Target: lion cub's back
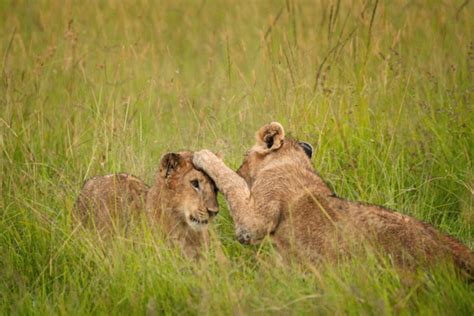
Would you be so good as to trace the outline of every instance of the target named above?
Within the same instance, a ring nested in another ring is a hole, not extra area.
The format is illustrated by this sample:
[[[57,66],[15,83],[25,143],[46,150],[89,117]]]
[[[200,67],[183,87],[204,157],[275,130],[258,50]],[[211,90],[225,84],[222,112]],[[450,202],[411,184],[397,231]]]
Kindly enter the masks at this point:
[[[396,260],[404,264],[414,264],[413,259],[418,263],[423,262],[427,264],[436,262],[443,258],[446,259],[452,258],[457,266],[471,275],[474,275],[474,255],[470,249],[459,241],[454,238],[443,233],[431,225],[415,218],[377,205],[373,205],[359,202],[339,201],[339,203],[345,205],[348,214],[348,218],[356,228],[357,227],[369,237],[375,237],[374,241],[381,245]]]
[[[74,217],[84,224],[94,226],[101,229],[116,220],[126,223],[134,213],[138,213],[144,211],[146,197],[149,187],[140,179],[132,175],[123,173],[101,176],[97,176],[87,180],[84,184],[75,203],[74,210]]]

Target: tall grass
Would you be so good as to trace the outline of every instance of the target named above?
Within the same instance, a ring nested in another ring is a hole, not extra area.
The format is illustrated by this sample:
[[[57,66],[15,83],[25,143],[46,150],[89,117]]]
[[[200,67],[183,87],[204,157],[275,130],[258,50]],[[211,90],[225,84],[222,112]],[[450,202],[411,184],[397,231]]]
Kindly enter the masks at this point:
[[[192,263],[167,247],[144,225],[137,225],[133,233],[104,241],[91,231],[82,231],[72,224],[70,210],[83,180],[91,176],[122,171],[133,173],[151,183],[161,153],[172,150],[209,148],[223,153],[229,166],[238,167],[244,153],[253,143],[253,133],[260,125],[273,120],[281,121],[290,133],[315,145],[314,165],[340,196],[388,206],[430,223],[473,247],[474,203],[474,5],[466,1],[188,1],[5,1],[0,1],[0,110],[0,311],[5,314],[132,314],[276,314],[472,314],[474,310],[474,290],[446,266],[404,277],[387,261],[362,257],[344,265],[312,267],[282,264],[268,242],[259,248],[240,246],[233,236],[233,225],[222,199],[220,213],[212,228],[212,247],[204,260]]]

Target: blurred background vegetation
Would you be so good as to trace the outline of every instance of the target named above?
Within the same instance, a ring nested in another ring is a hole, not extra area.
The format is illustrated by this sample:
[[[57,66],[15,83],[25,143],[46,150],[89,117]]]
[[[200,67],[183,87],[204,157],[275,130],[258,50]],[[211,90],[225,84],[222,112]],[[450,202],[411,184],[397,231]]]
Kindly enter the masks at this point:
[[[474,247],[474,4],[469,1],[362,0],[306,1],[14,1],[0,0],[0,262],[0,308],[5,314],[164,313],[215,314],[360,314],[409,314],[415,312],[431,314],[473,314],[474,290],[446,267],[404,278],[389,264],[372,258],[356,259],[352,264],[330,267],[282,267],[269,243],[257,249],[238,245],[233,235],[233,227],[222,199],[221,212],[213,226],[213,246],[205,260],[192,263],[164,245],[144,227],[138,227],[133,234],[105,241],[90,231],[80,231],[71,224],[70,210],[83,181],[91,176],[126,171],[151,182],[161,154],[167,151],[208,148],[223,153],[225,162],[236,169],[247,149],[253,144],[256,128],[270,121],[280,121],[290,134],[315,145],[314,166],[340,196],[379,204],[419,218]]]

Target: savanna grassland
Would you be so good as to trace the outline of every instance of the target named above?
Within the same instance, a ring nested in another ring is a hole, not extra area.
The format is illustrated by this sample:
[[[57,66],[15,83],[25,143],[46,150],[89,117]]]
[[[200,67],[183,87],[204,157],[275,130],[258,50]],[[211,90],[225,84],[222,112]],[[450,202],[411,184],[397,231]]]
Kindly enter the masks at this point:
[[[167,151],[208,148],[223,153],[225,162],[237,169],[246,150],[254,143],[254,131],[265,122],[280,121],[293,136],[314,144],[313,164],[341,197],[379,204],[419,218],[474,248],[474,3],[468,1],[360,0],[350,1],[16,1],[0,1],[0,314],[365,314],[474,314],[474,289],[445,264],[406,275],[392,266],[390,259],[368,256],[337,265],[283,266],[268,241],[258,248],[239,245],[224,200],[220,198],[221,212],[212,225],[212,246],[203,260],[193,263],[162,243],[144,222],[111,239],[103,239],[93,231],[80,229],[73,223],[70,210],[84,180],[95,175],[126,171],[152,182],[161,155]]]

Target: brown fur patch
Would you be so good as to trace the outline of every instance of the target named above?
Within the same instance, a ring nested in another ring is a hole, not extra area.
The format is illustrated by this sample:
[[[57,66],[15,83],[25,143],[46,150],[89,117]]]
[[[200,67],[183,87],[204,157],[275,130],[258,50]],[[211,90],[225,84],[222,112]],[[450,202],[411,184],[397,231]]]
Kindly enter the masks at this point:
[[[139,213],[144,208],[148,187],[142,180],[134,176],[124,173],[110,175],[93,177],[85,182],[76,201],[74,209],[74,213],[75,218],[87,226],[95,226],[100,231],[107,231],[115,224],[128,222],[133,214]]]

